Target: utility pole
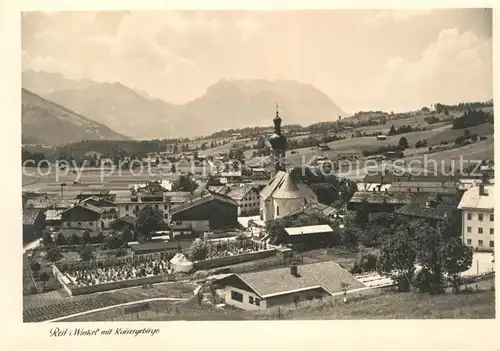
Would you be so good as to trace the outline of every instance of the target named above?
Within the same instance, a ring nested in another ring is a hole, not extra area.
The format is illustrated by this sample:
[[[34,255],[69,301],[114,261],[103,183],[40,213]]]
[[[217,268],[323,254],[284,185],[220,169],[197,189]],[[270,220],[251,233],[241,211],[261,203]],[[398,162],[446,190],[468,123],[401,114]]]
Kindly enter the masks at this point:
[[[61,200],[63,200],[63,187],[66,186],[66,183],[62,183],[60,184],[61,190]]]

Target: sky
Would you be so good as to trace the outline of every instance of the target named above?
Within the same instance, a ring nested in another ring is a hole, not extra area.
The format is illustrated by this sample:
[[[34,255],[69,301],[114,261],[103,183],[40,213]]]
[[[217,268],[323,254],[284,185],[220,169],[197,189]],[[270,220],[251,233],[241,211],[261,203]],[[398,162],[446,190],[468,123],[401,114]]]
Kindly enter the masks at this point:
[[[311,84],[325,93],[343,110],[352,113],[362,110],[406,111],[437,103],[454,103],[464,101],[489,100],[493,95],[492,52],[492,11],[485,9],[455,9],[407,10],[363,10],[288,11],[138,12],[24,12],[22,19],[22,69],[60,73],[71,79],[86,78],[100,82],[118,82],[171,103],[184,103],[203,95],[208,87],[222,79],[285,79]]]

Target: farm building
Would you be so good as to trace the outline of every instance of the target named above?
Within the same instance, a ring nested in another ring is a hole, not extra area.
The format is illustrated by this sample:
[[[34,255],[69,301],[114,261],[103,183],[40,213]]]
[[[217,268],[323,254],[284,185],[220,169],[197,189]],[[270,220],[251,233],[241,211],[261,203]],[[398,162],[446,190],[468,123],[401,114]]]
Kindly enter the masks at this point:
[[[309,225],[311,226],[294,227],[288,228],[284,228],[287,238],[288,244],[291,244],[293,248],[296,246],[305,249],[313,249],[325,247],[331,241],[333,233],[333,229],[328,225]]]
[[[230,197],[238,203],[238,216],[246,216],[255,215],[259,213],[260,206],[259,197],[259,193],[255,186],[241,184],[243,185],[232,186],[228,186],[216,187],[213,191],[219,194],[225,195]]]
[[[387,136],[385,135],[377,135],[376,138],[378,140],[386,140],[387,138]]]
[[[110,223],[110,228],[121,231],[129,229],[134,229],[135,225],[136,217],[128,215],[124,215],[126,216],[116,219]]]
[[[325,261],[316,263],[280,268],[248,273],[230,275],[215,282],[216,287],[224,288],[225,301],[226,305],[233,306],[245,310],[256,310],[324,298],[342,292],[342,282],[348,283],[350,289],[360,288],[364,286],[361,282],[357,281],[350,273],[342,268],[335,261]]]
[[[366,202],[369,213],[387,212],[391,212],[409,203],[416,195],[416,193],[400,192],[391,193],[387,192],[367,191],[359,191],[354,193],[347,205],[347,209],[351,211],[356,211]]]
[[[238,203],[230,197],[214,193],[208,193],[189,202],[172,207],[170,212],[171,222],[186,221],[208,221],[211,229],[220,229],[236,227],[238,224]]]
[[[95,236],[104,229],[104,224],[102,220],[103,209],[84,202],[61,212],[61,233],[66,237],[70,237],[74,234],[78,236],[82,236],[84,231],[89,231],[91,235]]]
[[[395,213],[403,215],[411,218],[420,219],[425,219],[428,223],[435,224],[440,221],[456,218],[460,215],[457,207],[460,201],[460,196],[450,196],[437,194],[427,195],[423,195],[414,197],[409,203],[397,209]]]
[[[38,239],[41,237],[41,232],[45,225],[45,216],[42,210],[38,209],[23,209],[23,244],[26,244]]]

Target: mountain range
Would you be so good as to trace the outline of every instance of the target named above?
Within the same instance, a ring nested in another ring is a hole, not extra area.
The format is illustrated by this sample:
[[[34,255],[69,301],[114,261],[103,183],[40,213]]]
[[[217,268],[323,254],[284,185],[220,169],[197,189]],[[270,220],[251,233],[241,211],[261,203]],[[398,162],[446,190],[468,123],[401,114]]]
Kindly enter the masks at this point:
[[[300,124],[305,125],[322,121],[335,120],[340,116],[346,115],[330,98],[313,86],[288,80],[271,81],[263,80],[222,80],[207,88],[205,94],[193,100],[181,105],[172,104],[160,99],[150,97],[147,93],[130,88],[120,83],[101,83],[87,79],[77,80],[69,79],[58,73],[37,72],[32,70],[26,70],[22,76],[22,87],[46,99],[54,102],[90,119],[107,126],[118,133],[134,138],[143,139],[202,136],[223,129],[232,129],[253,126],[271,126],[275,104],[279,103],[283,124]]]
[[[106,126],[89,119],[51,101],[45,99],[23,88],[22,91],[22,144],[43,144],[60,145],[73,142],[85,140],[129,140],[130,138],[115,132]]]

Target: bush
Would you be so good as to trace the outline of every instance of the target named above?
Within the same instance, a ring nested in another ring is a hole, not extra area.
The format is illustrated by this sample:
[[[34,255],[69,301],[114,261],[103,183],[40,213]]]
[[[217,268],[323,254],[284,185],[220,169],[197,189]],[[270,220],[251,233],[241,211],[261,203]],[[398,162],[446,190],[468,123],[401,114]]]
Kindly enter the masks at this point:
[[[127,250],[123,248],[119,248],[115,253],[115,257],[121,257],[126,256],[128,252],[127,251]]]
[[[89,261],[93,259],[94,258],[94,254],[90,247],[83,247],[80,251],[79,253],[80,257],[83,261]]]
[[[81,239],[75,234],[73,234],[69,242],[72,245],[79,245],[81,243]]]
[[[373,250],[362,249],[357,258],[351,271],[352,274],[357,274],[376,271],[377,265],[377,261],[378,257],[377,253]]]
[[[67,244],[67,241],[65,237],[62,233],[57,234],[56,243],[58,246],[62,246]]]
[[[104,236],[102,232],[99,232],[97,236],[94,237],[92,241],[97,244],[100,244],[104,242]]]

